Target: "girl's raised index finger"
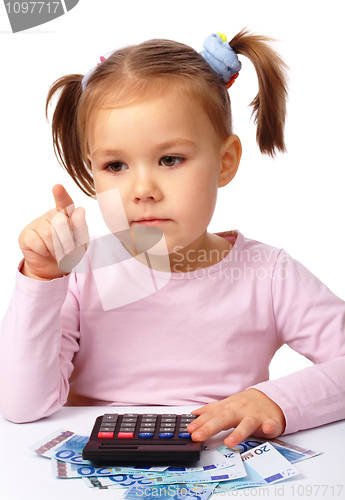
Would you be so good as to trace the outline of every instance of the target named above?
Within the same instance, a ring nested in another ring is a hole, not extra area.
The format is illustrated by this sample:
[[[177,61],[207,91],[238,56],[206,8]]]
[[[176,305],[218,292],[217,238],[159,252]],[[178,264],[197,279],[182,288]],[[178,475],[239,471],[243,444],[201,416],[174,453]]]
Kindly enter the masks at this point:
[[[64,212],[66,215],[71,216],[71,215],[74,210],[74,203],[72,199],[69,195],[66,190],[61,184],[58,184],[54,186],[52,190],[55,201],[56,209],[57,211]]]

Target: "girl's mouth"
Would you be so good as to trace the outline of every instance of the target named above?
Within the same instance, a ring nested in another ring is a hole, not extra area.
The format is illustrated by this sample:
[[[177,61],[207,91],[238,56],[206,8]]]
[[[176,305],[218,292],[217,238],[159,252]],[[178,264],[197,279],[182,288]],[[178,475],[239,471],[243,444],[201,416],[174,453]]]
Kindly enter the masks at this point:
[[[171,220],[169,219],[146,219],[148,220],[143,219],[145,220],[133,221],[133,223],[141,225],[152,226],[157,226],[165,223]]]

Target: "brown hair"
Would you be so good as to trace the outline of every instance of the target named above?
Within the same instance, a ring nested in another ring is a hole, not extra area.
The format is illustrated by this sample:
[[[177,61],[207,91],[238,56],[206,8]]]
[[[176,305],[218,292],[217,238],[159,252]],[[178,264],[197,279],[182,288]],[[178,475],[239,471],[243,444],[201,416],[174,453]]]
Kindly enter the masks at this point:
[[[87,134],[93,117],[98,109],[125,106],[161,93],[174,87],[180,92],[181,103],[185,97],[192,98],[202,106],[220,138],[225,139],[232,134],[232,124],[230,100],[226,86],[221,78],[197,52],[189,46],[173,41],[161,39],[154,39],[135,46],[125,47],[115,52],[107,59],[95,68],[88,77],[84,92],[82,86],[83,74],[68,75],[57,80],[50,88],[46,103],[46,114],[48,118],[48,107],[55,94],[59,94],[52,120],[52,131],[55,154],[60,162],[83,192],[94,198],[95,191],[90,160],[88,158]],[[251,34],[244,29],[228,43],[236,53],[247,56],[255,67],[259,84],[259,92],[252,102],[254,120],[257,125],[257,140],[261,152],[274,156],[277,150],[285,151],[284,136],[287,90],[286,65],[271,46],[272,39]]]

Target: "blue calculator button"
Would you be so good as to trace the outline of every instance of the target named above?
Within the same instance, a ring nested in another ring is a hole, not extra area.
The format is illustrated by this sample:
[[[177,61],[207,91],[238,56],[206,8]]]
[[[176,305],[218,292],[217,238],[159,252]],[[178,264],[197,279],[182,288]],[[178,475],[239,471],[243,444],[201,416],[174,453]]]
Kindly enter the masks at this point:
[[[191,436],[191,434],[187,432],[181,432],[180,434],[179,432],[179,437],[182,438],[190,438]]]
[[[149,432],[142,432],[138,434],[138,437],[141,438],[151,438],[155,435],[153,433]]]
[[[162,438],[173,438],[174,434],[169,432],[161,432],[163,433],[159,433],[159,437]]]

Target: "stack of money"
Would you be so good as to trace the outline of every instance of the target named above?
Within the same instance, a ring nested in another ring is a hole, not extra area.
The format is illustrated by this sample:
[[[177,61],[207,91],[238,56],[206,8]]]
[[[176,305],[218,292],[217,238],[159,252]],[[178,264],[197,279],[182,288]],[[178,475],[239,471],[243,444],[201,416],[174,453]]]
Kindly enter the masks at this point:
[[[267,441],[257,438],[250,438],[236,447],[230,449],[213,442],[205,443],[199,461],[186,464],[180,463],[163,466],[99,466],[82,458],[82,451],[89,438],[88,436],[81,436],[65,429],[59,429],[29,448],[36,453],[51,460],[54,475],[59,478],[72,478],[81,479],[89,488],[105,489],[122,488],[126,490],[124,497],[129,500],[143,496],[196,496],[196,491],[201,500],[206,500],[213,493],[270,485],[300,474],[294,464],[322,453],[299,447],[278,439]]]

